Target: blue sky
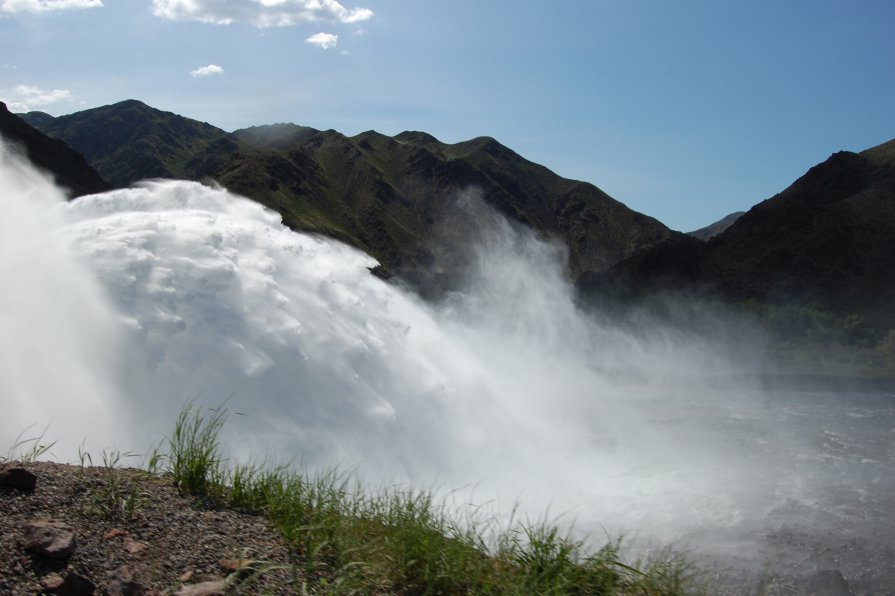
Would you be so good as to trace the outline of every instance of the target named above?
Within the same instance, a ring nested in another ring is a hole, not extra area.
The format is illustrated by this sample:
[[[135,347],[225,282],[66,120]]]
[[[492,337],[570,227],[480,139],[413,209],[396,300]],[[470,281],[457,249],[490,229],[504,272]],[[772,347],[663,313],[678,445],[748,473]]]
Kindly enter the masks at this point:
[[[561,2],[358,0],[358,4],[321,0],[0,0],[0,98],[17,111],[36,109],[59,115],[131,98],[227,129],[284,121],[351,134],[372,129],[388,134],[422,129],[449,143],[487,134],[563,176],[592,182],[620,201],[677,229],[692,230],[768,198],[836,150],[860,151],[895,137],[895,1],[793,1],[781,2],[569,0]]]

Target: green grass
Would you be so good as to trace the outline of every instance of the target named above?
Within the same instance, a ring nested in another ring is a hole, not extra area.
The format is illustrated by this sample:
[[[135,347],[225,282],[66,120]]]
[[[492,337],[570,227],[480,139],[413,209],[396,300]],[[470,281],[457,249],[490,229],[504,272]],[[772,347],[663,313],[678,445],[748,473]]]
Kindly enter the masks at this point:
[[[35,461],[40,457],[50,451],[56,442],[45,442],[45,436],[48,426],[40,433],[30,437],[26,436],[31,427],[28,427],[21,433],[17,437],[5,456],[0,456],[0,464],[12,461],[18,461],[24,463]]]
[[[151,496],[140,491],[138,485],[121,473],[120,467],[124,459],[136,456],[128,452],[123,453],[118,450],[104,450],[102,454],[101,483],[94,487],[91,502],[91,507],[94,513],[109,519],[131,519],[140,507],[143,501]],[[92,463],[92,458],[85,452],[81,452],[82,470],[86,458]]]
[[[226,419],[226,412],[221,408],[210,411],[212,415],[206,416],[190,402],[179,414],[172,437],[167,438],[168,450],[166,458],[169,463],[169,471],[173,476],[178,487],[184,492],[197,495],[216,496],[223,489],[224,471],[220,454],[218,435]]]
[[[351,594],[619,594],[670,595],[699,593],[701,577],[694,565],[681,554],[665,550],[647,561],[623,562],[621,540],[614,540],[592,553],[583,542],[546,520],[529,523],[513,521],[503,522],[470,505],[453,510],[429,492],[400,487],[371,490],[363,486],[355,475],[331,471],[308,476],[286,466],[242,465],[227,467],[217,438],[227,418],[223,409],[205,411],[191,403],[182,412],[164,445],[167,451],[154,453],[150,465],[171,474],[182,491],[204,500],[265,515],[284,537],[293,563],[292,584],[283,588],[300,593]]]

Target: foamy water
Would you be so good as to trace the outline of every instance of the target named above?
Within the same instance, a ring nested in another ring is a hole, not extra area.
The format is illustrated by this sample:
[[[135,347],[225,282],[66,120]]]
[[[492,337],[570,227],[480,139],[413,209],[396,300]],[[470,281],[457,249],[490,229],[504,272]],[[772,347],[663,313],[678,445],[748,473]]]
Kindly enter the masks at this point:
[[[0,306],[2,336],[0,445],[10,445],[21,430],[49,425],[56,458],[74,460],[79,444],[98,452],[107,446],[144,453],[166,433],[187,399],[245,414],[231,417],[223,439],[233,459],[295,460],[310,468],[351,467],[373,484],[408,482],[447,491],[465,486],[475,498],[509,508],[518,502],[529,515],[564,514],[583,532],[602,538],[603,531],[635,533],[649,543],[682,540],[698,549],[722,549],[760,567],[775,515],[794,507],[833,516],[849,503],[868,503],[892,487],[893,409],[879,406],[866,424],[836,426],[836,402],[819,408],[738,386],[700,383],[702,377],[739,371],[745,362],[726,356],[750,337],[697,337],[657,326],[635,334],[577,309],[563,269],[564,250],[504,221],[471,197],[456,203],[476,225],[470,236],[478,264],[467,289],[434,306],[369,274],[375,260],[336,241],[288,231],[274,212],[224,191],[189,182],[159,181],[65,203],[52,185],[4,149],[0,174],[0,276],[5,281]]]

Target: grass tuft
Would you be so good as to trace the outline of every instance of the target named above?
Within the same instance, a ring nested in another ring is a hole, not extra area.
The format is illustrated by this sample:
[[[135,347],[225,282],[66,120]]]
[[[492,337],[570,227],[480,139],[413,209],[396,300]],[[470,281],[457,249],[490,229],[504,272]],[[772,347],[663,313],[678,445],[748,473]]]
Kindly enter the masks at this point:
[[[138,490],[138,486],[124,475],[120,468],[123,458],[135,457],[132,453],[115,450],[103,450],[102,455],[102,483],[95,489],[94,498],[94,506],[99,513],[108,518],[120,518],[129,519],[133,517],[146,496]],[[90,459],[88,453],[86,458]]]
[[[27,463],[35,461],[51,450],[57,441],[46,443],[44,438],[49,427],[45,427],[41,433],[32,437],[25,438],[24,435],[32,428],[29,426],[17,436],[13,444],[9,449],[6,456],[0,456],[0,463],[12,461],[18,461],[23,463]]]
[[[226,420],[227,412],[222,408],[208,410],[211,414],[205,414],[201,408],[195,406],[194,402],[189,402],[181,411],[176,421],[173,434],[167,438],[168,452],[166,458],[169,466],[168,470],[172,475],[177,486],[184,492],[195,495],[214,497],[218,496],[223,487],[224,474],[218,435]],[[152,458],[159,457],[156,452]]]
[[[177,418],[173,434],[163,443],[168,453],[154,450],[149,462],[153,472],[163,462],[181,491],[232,507],[265,515],[284,537],[292,560],[292,580],[283,590],[301,593],[353,594],[385,593],[418,595],[437,594],[604,594],[679,595],[697,592],[700,572],[684,555],[667,549],[644,561],[628,564],[623,561],[621,539],[610,540],[595,553],[557,524],[546,520],[525,524],[482,517],[482,510],[471,505],[454,512],[428,492],[400,486],[370,491],[352,474],[332,470],[312,475],[303,474],[289,467],[242,464],[228,467],[221,454],[219,435],[228,415],[223,408],[204,411],[190,401]]]

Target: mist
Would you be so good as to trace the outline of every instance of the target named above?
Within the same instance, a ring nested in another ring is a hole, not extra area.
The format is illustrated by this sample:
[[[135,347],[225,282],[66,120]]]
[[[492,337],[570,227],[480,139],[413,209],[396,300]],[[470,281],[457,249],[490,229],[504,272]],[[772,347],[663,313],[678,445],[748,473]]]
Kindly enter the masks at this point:
[[[233,412],[222,438],[232,461],[294,461],[309,469],[350,468],[371,484],[409,483],[438,491],[468,490],[473,499],[506,511],[518,504],[527,516],[561,515],[598,543],[608,534],[624,533],[647,545],[678,544],[703,552],[721,553],[759,568],[795,546],[783,542],[768,551],[774,531],[834,532],[859,526],[870,538],[865,550],[877,549],[894,524],[884,512],[893,499],[893,404],[867,395],[849,403],[798,394],[771,394],[740,380],[761,363],[758,338],[715,312],[711,335],[682,332],[645,317],[635,332],[597,313],[581,312],[565,272],[566,249],[500,217],[470,191],[456,199],[453,225],[468,230],[471,270],[467,284],[434,304],[370,274],[376,260],[335,240],[292,232],[273,211],[221,189],[184,181],[159,181],[67,202],[51,181],[5,147],[0,150],[0,275],[5,282],[0,304],[1,449],[26,429],[47,429],[54,459],[73,462],[79,447],[97,452],[110,447],[144,454],[168,431],[187,400]],[[805,568],[820,565],[822,547],[807,542],[813,561]]]
[[[12,447],[18,437],[27,438],[39,435],[49,424],[64,456],[70,456],[87,431],[87,422],[111,439],[118,401],[115,355],[119,339],[113,308],[93,270],[73,254],[73,247],[62,232],[65,225],[64,194],[50,183],[46,176],[32,168],[16,149],[0,142],[0,280],[0,394],[4,411],[0,419],[0,435],[4,442],[2,450]]]

